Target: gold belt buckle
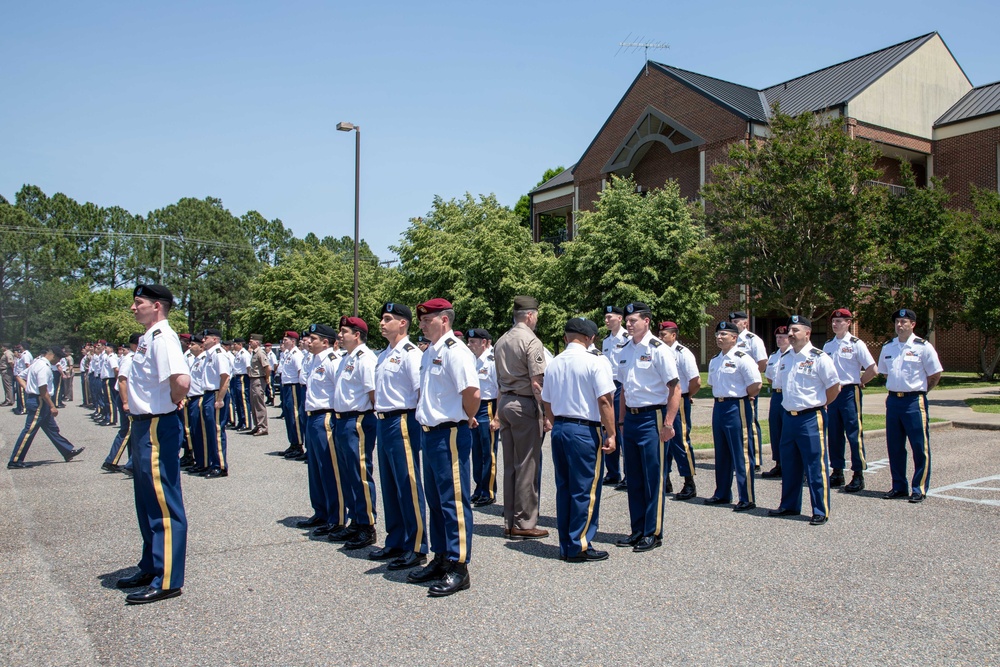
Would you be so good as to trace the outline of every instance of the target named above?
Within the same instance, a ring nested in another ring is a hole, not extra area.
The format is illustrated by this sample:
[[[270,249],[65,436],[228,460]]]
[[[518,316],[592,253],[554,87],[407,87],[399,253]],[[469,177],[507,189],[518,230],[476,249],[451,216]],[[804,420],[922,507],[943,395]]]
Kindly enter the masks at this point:
[[[900,398],[904,397],[904,392],[896,392],[897,397],[901,397]]]
[[[789,411],[789,414],[792,416],[798,416],[799,414],[799,412],[795,411]]]
[[[430,427],[426,425],[422,425],[422,430],[425,432],[430,432],[431,428]]]
[[[382,420],[386,419],[384,413],[380,412],[376,412],[376,415],[377,419]]]

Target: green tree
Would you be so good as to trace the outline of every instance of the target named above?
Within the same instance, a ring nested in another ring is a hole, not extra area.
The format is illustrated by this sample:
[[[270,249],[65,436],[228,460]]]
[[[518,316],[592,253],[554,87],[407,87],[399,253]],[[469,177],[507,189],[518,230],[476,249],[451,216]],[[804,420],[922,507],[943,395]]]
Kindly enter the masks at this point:
[[[972,188],[973,214],[963,216],[966,223],[962,229],[962,244],[956,260],[957,283],[962,292],[962,317],[968,327],[980,333],[980,355],[981,369],[985,378],[991,380],[995,377],[1000,359],[1000,283],[997,277],[1000,273],[1000,196],[995,192]]]
[[[564,244],[564,251],[558,261],[558,270],[550,281],[562,296],[561,303],[569,313],[583,313],[602,322],[601,308],[608,303],[623,305],[632,301],[643,301],[650,306],[656,318],[675,319],[685,335],[694,335],[707,320],[703,307],[717,300],[718,294],[712,290],[712,274],[706,254],[706,234],[702,222],[692,214],[692,207],[680,194],[679,185],[669,180],[662,189],[651,190],[645,195],[636,192],[636,183],[630,178],[613,177],[609,187],[601,192],[595,210],[577,214],[578,233],[574,239]]]
[[[714,244],[713,261],[724,292],[750,285],[749,305],[752,309],[821,317],[840,305],[854,302],[859,275],[875,261],[872,227],[884,207],[885,191],[864,185],[881,174],[875,166],[880,153],[872,143],[851,139],[845,131],[843,119],[825,120],[808,113],[794,118],[774,109],[769,139],[732,144],[728,161],[713,167],[714,180],[701,191],[710,208],[709,228]]]
[[[411,219],[400,244],[391,248],[400,258],[398,294],[395,298],[411,306],[433,297],[447,298],[456,308],[456,328],[480,327],[488,329],[495,337],[510,328],[513,297],[520,294],[532,295],[544,301],[543,276],[555,260],[550,249],[543,245],[533,243],[530,231],[523,227],[510,209],[500,205],[494,195],[482,196],[477,200],[469,193],[462,198],[446,201],[436,196],[431,211],[424,217]],[[554,331],[551,306],[543,302],[540,312],[540,334],[546,341],[546,332]]]
[[[543,238],[550,237],[558,234],[559,229],[565,229],[565,218],[546,215],[540,216],[541,234]],[[519,199],[514,208],[514,213],[522,225],[530,230],[532,226],[531,219],[531,206],[529,194],[524,194]],[[542,178],[534,187],[536,188],[564,171],[565,167],[561,166],[550,168],[545,171]]]
[[[257,211],[252,210],[240,217],[239,224],[243,236],[253,248],[258,263],[274,266],[281,256],[289,250],[294,236],[291,231],[285,228],[281,220],[277,219],[269,221]]]
[[[870,287],[859,294],[858,312],[870,331],[888,336],[894,335],[891,314],[895,310],[904,307],[913,309],[929,332],[941,327],[946,328],[956,321],[959,312],[951,306],[962,302],[961,291],[953,275],[954,260],[962,236],[958,216],[947,207],[951,197],[939,179],[933,179],[929,188],[917,187],[912,168],[905,160],[901,165],[901,184],[907,189],[902,195],[888,197],[884,214],[876,220],[872,230],[875,236],[875,258],[860,275],[860,283]]]

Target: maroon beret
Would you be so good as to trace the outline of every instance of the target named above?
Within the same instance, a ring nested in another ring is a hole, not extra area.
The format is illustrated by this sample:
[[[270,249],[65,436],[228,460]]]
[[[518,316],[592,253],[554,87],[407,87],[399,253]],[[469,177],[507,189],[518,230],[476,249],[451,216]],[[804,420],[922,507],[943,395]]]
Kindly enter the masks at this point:
[[[340,319],[339,327],[348,327],[362,330],[367,333],[368,331],[368,327],[364,320],[359,317],[349,317],[345,316]]]
[[[418,316],[438,312],[445,310],[449,310],[453,308],[452,304],[448,300],[441,298],[434,298],[418,305],[417,310]]]
[[[852,319],[853,317],[851,311],[845,308],[840,308],[833,311],[830,318],[847,318]]]
[[[290,330],[284,332],[284,337],[292,338],[293,339],[297,340],[300,338],[300,334],[296,331],[292,331]]]
[[[788,327],[783,325],[777,327],[774,332],[775,335],[788,335]]]
[[[178,335],[179,339],[190,341],[191,337],[191,333],[182,333]]]
[[[671,321],[664,321],[659,324],[659,331],[668,330],[678,330],[679,328],[675,322]]]

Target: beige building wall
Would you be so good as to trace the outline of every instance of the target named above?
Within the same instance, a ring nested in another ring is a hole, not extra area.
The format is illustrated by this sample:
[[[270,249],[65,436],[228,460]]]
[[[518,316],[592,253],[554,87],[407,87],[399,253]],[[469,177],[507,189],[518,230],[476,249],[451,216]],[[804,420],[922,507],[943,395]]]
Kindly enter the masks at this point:
[[[847,115],[861,121],[931,140],[933,123],[973,87],[939,36],[933,37],[865,90],[849,102]]]

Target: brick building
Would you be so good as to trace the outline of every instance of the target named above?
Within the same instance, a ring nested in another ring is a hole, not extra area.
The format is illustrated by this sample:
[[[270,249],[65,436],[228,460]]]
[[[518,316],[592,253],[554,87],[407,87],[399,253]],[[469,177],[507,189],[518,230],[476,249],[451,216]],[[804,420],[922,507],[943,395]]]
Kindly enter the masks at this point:
[[[530,192],[534,240],[543,238],[540,221],[544,215],[566,218],[560,238],[573,239],[575,211],[590,210],[612,175],[631,175],[641,189],[658,188],[669,178],[678,182],[682,195],[695,200],[702,186],[711,179],[712,166],[725,160],[731,143],[767,137],[771,108],[776,102],[785,114],[812,113],[845,118],[851,137],[874,143],[881,152],[882,185],[897,188],[900,160],[909,161],[921,186],[930,176],[947,177],[946,187],[954,193],[956,205],[968,206],[969,184],[997,190],[1000,161],[1000,82],[975,89],[939,34],[933,32],[760,90],[652,61],[643,67],[575,165]],[[936,332],[934,337],[946,369],[977,370],[978,350],[975,335],[962,330]],[[773,318],[756,317],[752,327],[772,344]],[[707,349],[704,329],[699,340],[690,342],[703,365],[713,352]],[[707,309],[713,317],[719,317],[739,300],[735,298]],[[817,323],[814,335],[825,340],[824,323]]]

